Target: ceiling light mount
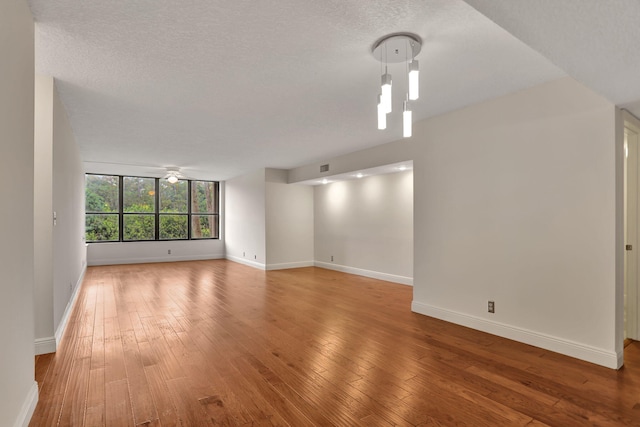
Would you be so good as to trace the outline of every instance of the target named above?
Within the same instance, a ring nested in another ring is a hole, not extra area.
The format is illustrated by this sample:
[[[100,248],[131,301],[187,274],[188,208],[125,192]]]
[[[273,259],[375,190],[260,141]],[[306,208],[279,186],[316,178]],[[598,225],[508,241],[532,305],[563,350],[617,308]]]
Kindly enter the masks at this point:
[[[407,59],[412,60],[420,53],[422,45],[422,40],[418,35],[411,33],[394,33],[385,36],[376,41],[372,47],[372,55],[379,61],[383,63],[396,63],[407,62]]]

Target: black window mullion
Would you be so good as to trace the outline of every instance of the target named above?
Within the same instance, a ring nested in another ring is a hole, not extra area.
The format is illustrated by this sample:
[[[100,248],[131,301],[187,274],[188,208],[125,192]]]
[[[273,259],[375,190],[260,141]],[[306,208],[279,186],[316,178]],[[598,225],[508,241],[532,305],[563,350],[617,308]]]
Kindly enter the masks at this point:
[[[187,192],[187,221],[188,219],[187,228],[187,238],[188,240],[192,240],[192,222],[191,195],[192,181],[188,179]]]
[[[124,217],[123,213],[124,209],[123,207],[124,197],[124,190],[123,188],[124,184],[124,180],[123,176],[119,176],[119,193],[118,197],[119,201],[118,213],[119,219],[118,218],[119,226],[119,242],[123,242],[124,224]]]
[[[155,240],[161,240],[159,239],[160,233],[160,226],[159,209],[160,191],[160,187],[159,183],[160,179],[156,177],[155,182]]]
[[[214,184],[215,194],[214,193],[215,201],[215,214],[218,214],[220,209],[219,208],[220,201],[219,194],[219,182],[216,181]]]

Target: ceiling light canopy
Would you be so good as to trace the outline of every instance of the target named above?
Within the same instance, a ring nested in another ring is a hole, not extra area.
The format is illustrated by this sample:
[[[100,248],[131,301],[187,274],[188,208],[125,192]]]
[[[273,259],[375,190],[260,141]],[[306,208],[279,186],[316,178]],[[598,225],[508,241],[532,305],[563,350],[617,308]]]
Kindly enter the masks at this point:
[[[419,99],[419,63],[415,58],[421,50],[422,42],[418,35],[410,33],[395,33],[383,37],[374,44],[372,50],[373,56],[381,62],[381,87],[377,105],[378,129],[386,129],[387,117],[393,110],[392,85],[392,78],[388,71],[388,63],[404,63],[407,77],[407,93],[403,105],[403,137],[410,137],[412,133],[412,116],[410,102]],[[382,65],[384,65],[384,71],[382,71]]]

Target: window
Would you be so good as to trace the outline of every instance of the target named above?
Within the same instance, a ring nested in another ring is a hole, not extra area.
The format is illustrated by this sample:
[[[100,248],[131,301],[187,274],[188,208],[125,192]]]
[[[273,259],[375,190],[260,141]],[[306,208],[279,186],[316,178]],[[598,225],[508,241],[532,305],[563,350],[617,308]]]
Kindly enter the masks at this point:
[[[160,203],[159,229],[160,235],[160,239],[164,240],[177,239],[187,239],[188,235],[188,193],[189,181],[181,180],[173,184],[165,180],[161,180],[159,197]]]
[[[119,180],[117,176],[94,175],[87,175],[85,183],[86,197],[86,240],[95,242],[102,241],[119,241]]]
[[[173,185],[164,179],[141,177],[86,174],[86,238],[88,242],[114,242],[202,239],[219,239],[219,182],[180,180]]]
[[[156,222],[156,198],[155,183],[156,179],[152,178],[128,177],[123,177],[123,241],[155,240]]]
[[[197,181],[192,181],[191,186],[191,231],[191,239],[212,238],[218,238],[218,208],[217,183],[213,182]]]

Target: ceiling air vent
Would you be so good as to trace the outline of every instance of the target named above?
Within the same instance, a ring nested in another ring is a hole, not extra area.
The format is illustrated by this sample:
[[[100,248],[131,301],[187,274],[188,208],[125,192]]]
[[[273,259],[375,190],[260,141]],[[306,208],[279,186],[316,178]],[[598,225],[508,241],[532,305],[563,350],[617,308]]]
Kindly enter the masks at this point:
[[[321,174],[323,172],[328,172],[329,170],[329,164],[324,164],[326,165],[322,165],[320,166],[320,170]]]

